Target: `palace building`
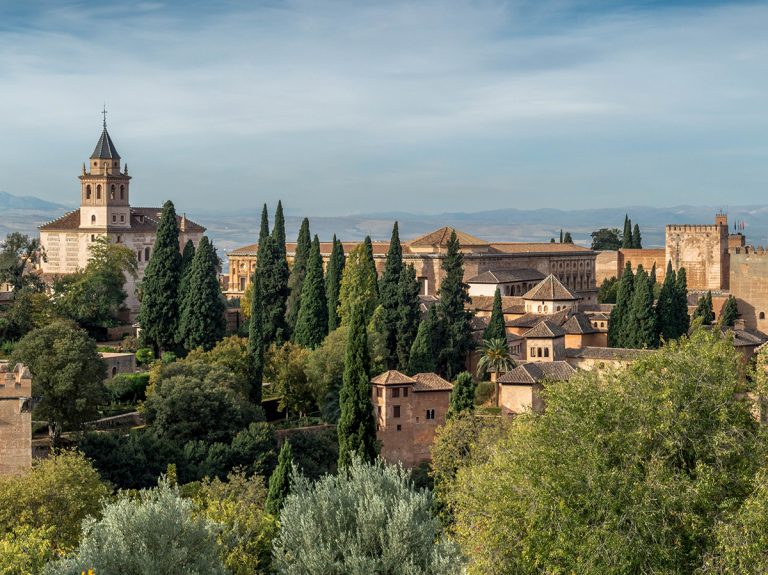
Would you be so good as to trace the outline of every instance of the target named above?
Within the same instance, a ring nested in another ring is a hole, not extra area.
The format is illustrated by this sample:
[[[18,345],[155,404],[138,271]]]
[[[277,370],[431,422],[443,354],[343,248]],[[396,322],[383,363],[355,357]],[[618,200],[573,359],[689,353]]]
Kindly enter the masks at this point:
[[[136,290],[153,250],[162,208],[156,207],[131,207],[130,202],[130,182],[127,163],[124,167],[104,121],[103,130],[87,166],[83,164],[80,180],[81,194],[80,207],[40,227],[40,241],[48,259],[41,263],[42,273],[49,277],[72,273],[87,266],[90,255],[89,246],[98,238],[107,238],[112,242],[124,245],[136,253],[138,264],[138,279],[128,277],[124,290],[128,295],[125,304],[132,319],[137,314],[139,305]],[[183,216],[178,216],[180,231],[180,249],[191,239],[196,246],[206,229]]]

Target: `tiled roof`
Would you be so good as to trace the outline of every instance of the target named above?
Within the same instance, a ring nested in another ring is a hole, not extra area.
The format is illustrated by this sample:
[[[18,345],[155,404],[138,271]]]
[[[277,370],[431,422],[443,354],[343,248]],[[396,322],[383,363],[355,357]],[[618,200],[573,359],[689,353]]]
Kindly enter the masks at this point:
[[[590,319],[597,320],[606,320],[606,321],[610,319],[610,313],[598,312],[585,312],[585,313]],[[580,308],[581,310],[581,305]]]
[[[504,253],[568,253],[582,255],[587,255],[594,252],[588,248],[568,243],[554,243],[548,242],[544,243],[522,242],[492,242],[490,245],[493,250]]]
[[[568,319],[570,310],[562,310],[553,314],[546,315],[533,313],[527,313],[513,320],[505,322],[505,326],[516,327],[533,327],[540,322],[545,320],[557,325],[561,325]]]
[[[538,281],[544,278],[544,274],[535,269],[521,268],[523,269],[496,271],[486,271],[466,281],[466,283],[485,284],[489,284],[510,283],[522,281]]]
[[[502,296],[502,311],[505,313],[524,313],[524,303],[522,298],[513,296]],[[471,302],[466,306],[470,309],[481,311],[492,311],[494,296],[471,296]]]
[[[566,349],[566,357],[572,358],[589,359],[621,360],[626,361],[634,360],[649,354],[655,353],[655,350],[641,349],[615,348],[608,348],[587,346],[582,348],[576,349],[570,348]]]
[[[392,385],[415,384],[416,380],[396,370],[389,370],[375,377],[371,381],[371,383],[379,385]]]
[[[615,304],[591,304],[583,303],[579,305],[580,310],[585,312],[604,313],[610,313],[614,305]]]
[[[480,331],[485,329],[488,325],[490,321],[490,316],[473,316],[470,323],[472,331]]]
[[[408,242],[408,245],[415,247],[425,247],[446,246],[450,238],[451,233],[455,231],[460,246],[489,246],[488,242],[475,237],[471,235],[453,228],[446,226]]]
[[[155,232],[159,224],[162,208],[146,207],[131,208],[131,229],[107,225],[106,230],[124,233]],[[63,215],[59,218],[41,225],[38,230],[45,231],[75,231],[80,229],[80,209],[76,209]],[[185,217],[176,215],[180,226],[184,220],[184,231],[201,233],[205,232],[206,228]]]
[[[105,125],[93,153],[89,159],[121,159],[109,135]]]
[[[66,213],[62,216],[54,220],[47,222],[39,227],[39,230],[43,231],[54,230],[78,230],[80,223],[80,210],[77,209]]]
[[[552,338],[565,336],[566,332],[563,328],[551,322],[545,320],[540,322],[530,330],[523,334],[523,338]]]
[[[234,249],[228,252],[228,256],[250,256],[255,257],[258,252],[258,243],[254,243]],[[389,248],[389,242],[372,242],[373,252],[374,256],[386,256]],[[333,242],[320,242],[320,251],[322,256],[330,256],[333,246]],[[342,246],[345,254],[347,255],[363,242],[342,242]],[[286,254],[292,257],[295,253],[297,242],[286,242]],[[407,246],[403,244],[403,254],[407,253]]]
[[[544,380],[567,381],[577,371],[565,361],[554,361],[552,362],[531,362],[522,364],[510,371],[500,376],[497,381],[502,384],[529,384],[538,383]]]
[[[567,334],[584,334],[597,333],[598,331],[593,326],[587,317],[587,316],[580,312],[576,312],[561,326]]]
[[[449,391],[454,387],[451,383],[434,373],[420,373],[413,376],[415,383],[413,387],[413,392],[430,391]]]
[[[554,275],[550,274],[522,297],[527,300],[555,301],[572,300],[578,300]]]

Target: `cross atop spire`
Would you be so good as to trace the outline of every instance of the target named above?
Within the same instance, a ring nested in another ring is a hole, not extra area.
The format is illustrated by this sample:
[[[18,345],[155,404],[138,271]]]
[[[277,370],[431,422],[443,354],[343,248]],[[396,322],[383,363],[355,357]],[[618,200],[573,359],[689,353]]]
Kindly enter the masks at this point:
[[[103,126],[106,130],[106,116],[107,112],[105,104],[105,102],[103,108],[102,112],[103,118]]]

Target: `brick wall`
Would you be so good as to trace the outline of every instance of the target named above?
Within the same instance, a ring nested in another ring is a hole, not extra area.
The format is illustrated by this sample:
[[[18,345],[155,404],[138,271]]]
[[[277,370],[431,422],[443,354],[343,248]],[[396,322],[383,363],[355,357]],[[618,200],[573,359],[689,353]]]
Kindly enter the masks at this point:
[[[32,381],[28,370],[20,364],[13,368],[4,362],[0,362],[0,475],[15,474],[23,472],[31,467],[32,457],[31,410]]]

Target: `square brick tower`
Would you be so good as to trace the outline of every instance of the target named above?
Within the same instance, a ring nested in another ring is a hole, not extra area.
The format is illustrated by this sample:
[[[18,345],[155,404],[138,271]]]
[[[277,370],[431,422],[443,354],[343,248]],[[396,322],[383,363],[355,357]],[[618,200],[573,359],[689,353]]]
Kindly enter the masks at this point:
[[[32,454],[31,413],[32,379],[29,370],[21,364],[17,364],[13,370],[6,362],[0,362],[0,475],[5,475],[22,473],[31,468]]]

